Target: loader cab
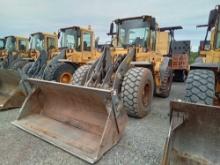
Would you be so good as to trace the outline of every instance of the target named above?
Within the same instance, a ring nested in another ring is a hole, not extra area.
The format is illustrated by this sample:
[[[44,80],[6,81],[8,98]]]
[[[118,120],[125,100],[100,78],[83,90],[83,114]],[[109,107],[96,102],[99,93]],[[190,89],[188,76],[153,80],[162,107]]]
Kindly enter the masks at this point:
[[[6,39],[5,48],[8,52],[12,52],[16,51],[16,38],[13,36],[8,36],[10,37],[6,37],[5,41]]]
[[[35,59],[37,59],[39,54],[37,55],[36,51],[40,51],[44,50],[48,52],[49,57],[50,57],[52,52],[51,51],[58,48],[58,39],[57,34],[53,34],[38,32],[39,33],[35,33],[31,34],[29,39],[30,41],[30,49],[31,57]]]
[[[81,51],[81,33],[80,28],[76,27],[69,27],[71,28],[66,28],[60,29],[59,35],[61,48],[73,49],[77,51]]]
[[[157,26],[154,18],[150,16],[144,16],[140,17],[135,17],[122,19],[118,19],[113,22],[116,24],[117,47],[123,47],[125,48],[130,45],[144,47],[142,48],[149,49],[155,49],[156,41],[156,30]]]
[[[0,51],[3,50],[4,50],[5,46],[5,40],[4,39],[0,39]]]
[[[8,52],[26,52],[28,49],[28,45],[29,43],[27,38],[20,37],[14,36],[9,36],[5,38],[5,48],[7,51]]]
[[[60,39],[60,43],[61,47],[71,49],[73,49],[80,52],[85,51],[92,51],[93,46],[93,32],[89,29],[85,29],[75,26],[73,27],[65,28],[61,29],[59,34]]]
[[[219,11],[217,20],[216,21],[216,27],[214,28],[216,28],[215,32],[214,41],[214,47],[215,49],[219,49],[220,51],[220,11]]]
[[[57,36],[55,33],[54,35],[50,34],[38,33],[33,33],[35,34],[31,34],[30,39],[30,49],[34,50],[38,50],[39,51],[44,50],[49,51],[47,50],[51,49],[57,48]]]

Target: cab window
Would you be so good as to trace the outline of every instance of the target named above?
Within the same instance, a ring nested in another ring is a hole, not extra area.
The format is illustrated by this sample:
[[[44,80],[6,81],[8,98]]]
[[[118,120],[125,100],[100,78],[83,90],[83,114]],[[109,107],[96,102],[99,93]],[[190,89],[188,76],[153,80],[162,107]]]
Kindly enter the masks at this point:
[[[216,48],[219,49],[220,47],[220,16],[218,22],[217,36],[215,37],[217,37],[216,40]]]
[[[83,50],[86,51],[91,51],[91,34],[89,33],[83,33]]]
[[[56,43],[55,38],[48,38],[48,43],[47,41],[48,46],[47,44],[48,49],[51,49],[56,48]]]
[[[18,47],[19,45],[19,50],[22,51],[26,51],[27,49],[27,45],[28,45],[26,40],[19,40]]]

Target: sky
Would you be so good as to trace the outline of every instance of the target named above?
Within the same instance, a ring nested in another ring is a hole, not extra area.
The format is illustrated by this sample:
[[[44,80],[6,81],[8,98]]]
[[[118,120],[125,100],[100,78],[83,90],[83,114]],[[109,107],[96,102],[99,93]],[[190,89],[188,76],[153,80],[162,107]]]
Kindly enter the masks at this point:
[[[196,25],[201,24],[206,24],[208,20],[209,11],[214,8],[218,4],[220,4],[220,0],[107,0],[32,0],[0,0],[1,5],[0,14],[0,37],[11,35],[28,36],[32,33],[37,32],[57,32],[59,28],[62,28],[75,25],[78,26],[88,27],[89,24],[95,32],[95,35],[100,37],[100,42],[104,43],[111,40],[106,34],[109,30],[110,23],[115,19],[135,16],[148,15],[154,16],[160,27],[181,25],[185,29],[174,32],[176,40],[191,40],[192,50],[197,51],[198,47],[199,41],[204,39],[205,35],[205,28],[196,28]]]

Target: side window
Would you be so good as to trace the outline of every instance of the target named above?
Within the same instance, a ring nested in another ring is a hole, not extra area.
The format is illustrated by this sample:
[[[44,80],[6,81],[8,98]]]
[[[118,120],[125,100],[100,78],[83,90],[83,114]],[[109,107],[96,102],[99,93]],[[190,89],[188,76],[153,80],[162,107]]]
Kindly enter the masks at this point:
[[[19,40],[18,46],[20,51],[26,51],[27,49],[27,41],[25,40]]]
[[[47,48],[50,49],[56,48],[56,43],[54,38],[48,38],[47,43]]]
[[[153,31],[151,33],[151,46],[152,50],[156,50],[156,33],[157,32]],[[147,44],[147,43],[146,42],[146,44]]]
[[[86,32],[87,33],[83,33],[83,50],[86,51],[91,51],[91,34]]]
[[[216,38],[217,36],[216,41],[216,48],[219,49],[220,47],[220,17],[218,23],[217,35]]]

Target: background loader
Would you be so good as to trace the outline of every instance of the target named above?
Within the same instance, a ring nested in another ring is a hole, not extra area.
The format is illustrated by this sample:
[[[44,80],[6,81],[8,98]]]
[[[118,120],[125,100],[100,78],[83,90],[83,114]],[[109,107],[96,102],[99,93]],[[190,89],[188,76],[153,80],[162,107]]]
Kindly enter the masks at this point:
[[[5,58],[3,57],[4,62],[8,65],[7,69],[0,69],[0,110],[11,108],[20,107],[22,104],[27,94],[27,90],[22,84],[22,77],[27,76],[33,77],[33,76],[37,77],[42,75],[48,59],[52,58],[57,49],[57,34],[39,33],[31,34],[30,41],[30,49],[24,52],[20,51],[14,55],[13,49],[13,37],[6,37],[6,48],[8,52]],[[26,38],[24,41],[19,38],[18,43],[26,43]],[[22,69],[25,74],[22,73]],[[9,53],[12,52],[12,54]]]
[[[28,51],[29,46],[29,42],[27,38],[15,36],[9,36],[5,37],[5,48],[6,49],[2,50],[0,58],[0,64],[1,68],[3,68],[8,69],[6,68],[14,69],[21,68],[19,67],[23,66],[23,62],[18,62],[18,59],[23,58],[25,58],[29,56]]]
[[[220,152],[219,148],[220,144],[220,112],[219,101],[220,81],[219,77],[220,73],[219,67],[220,63],[220,6],[218,5],[215,9],[210,12],[207,26],[207,31],[204,42],[204,45],[200,46],[201,50],[200,55],[190,67],[190,71],[186,83],[186,91],[184,101],[171,101],[171,124],[169,134],[165,145],[164,156],[162,164],[191,164],[189,165],[196,164],[219,164],[220,160],[219,156]],[[209,32],[211,32],[210,45],[210,49],[205,49]]]
[[[5,48],[5,39],[4,38],[0,38],[0,58],[2,54],[2,52]]]
[[[37,32],[30,35],[30,47],[29,54],[30,54],[29,58],[22,59],[22,60],[26,60],[27,62],[22,69],[23,72],[26,76],[31,77],[35,77],[42,78],[43,76],[44,70],[48,62],[49,61],[58,54],[59,54],[58,45],[58,38],[56,33],[52,34],[48,33]]]
[[[45,74],[44,79],[47,80],[54,80],[58,82],[67,83],[71,83],[73,74],[78,67],[91,61],[95,61],[99,56],[100,58],[101,52],[97,51],[96,48],[97,43],[95,43],[95,38],[94,33],[89,26],[89,28],[84,28],[76,26],[71,26],[73,27],[69,27],[60,29],[59,35],[61,50],[60,54],[55,58],[49,62],[45,70]]]
[[[180,29],[184,29],[180,26],[175,26],[173,27],[166,27],[160,28],[160,31],[168,31],[170,35],[170,45],[169,52],[168,56],[172,58],[172,62],[173,78],[174,81],[183,82],[186,80],[189,68],[189,64],[190,48],[190,42],[189,40],[181,41],[176,41],[174,37],[174,31]]]

